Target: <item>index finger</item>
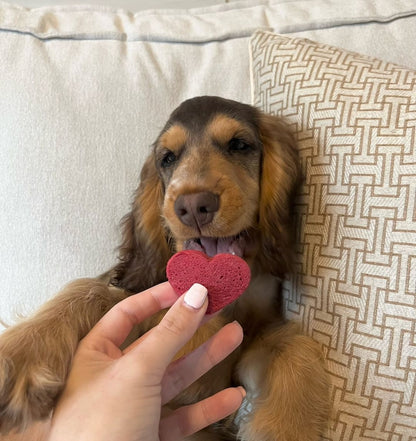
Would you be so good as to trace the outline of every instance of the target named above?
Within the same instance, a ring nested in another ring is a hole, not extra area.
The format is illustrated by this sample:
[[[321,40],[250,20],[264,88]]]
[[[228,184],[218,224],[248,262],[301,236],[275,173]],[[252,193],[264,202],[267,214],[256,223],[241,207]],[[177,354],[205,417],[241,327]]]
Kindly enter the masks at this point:
[[[140,293],[131,296],[118,303],[104,315],[88,334],[84,339],[105,340],[109,341],[118,347],[123,343],[133,328],[133,327],[152,315],[161,310],[169,307],[179,298],[173,289],[169,282],[164,282]]]

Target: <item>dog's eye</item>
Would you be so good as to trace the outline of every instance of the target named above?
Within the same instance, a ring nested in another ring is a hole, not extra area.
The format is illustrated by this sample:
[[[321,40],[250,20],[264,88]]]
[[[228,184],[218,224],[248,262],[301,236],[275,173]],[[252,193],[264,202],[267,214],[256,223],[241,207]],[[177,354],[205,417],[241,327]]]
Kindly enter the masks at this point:
[[[251,150],[251,148],[250,144],[249,144],[243,140],[238,138],[233,138],[229,141],[228,146],[228,150],[231,152],[244,152],[250,150]]]
[[[161,163],[162,168],[166,168],[172,165],[177,159],[177,157],[173,152],[169,151],[170,152],[166,152],[162,158]]]

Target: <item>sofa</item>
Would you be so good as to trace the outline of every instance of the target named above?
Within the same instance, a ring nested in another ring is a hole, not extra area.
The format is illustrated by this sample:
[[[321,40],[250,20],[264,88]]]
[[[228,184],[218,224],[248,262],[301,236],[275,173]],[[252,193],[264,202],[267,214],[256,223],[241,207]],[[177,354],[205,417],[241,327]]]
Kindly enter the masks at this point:
[[[294,202],[294,222],[296,226],[295,271],[282,282],[286,318],[297,321],[305,332],[321,344],[331,382],[332,414],[324,440],[416,441],[416,44],[416,2],[412,0],[269,0],[250,0],[190,9],[157,9],[140,11],[97,5],[60,5],[28,8],[0,1],[0,248],[1,264],[0,321],[5,326],[32,312],[68,282],[79,277],[99,275],[115,264],[120,236],[119,221],[129,209],[142,164],[170,112],[183,100],[197,95],[217,95],[255,105],[264,111],[283,116],[294,129],[298,142],[304,181]]]

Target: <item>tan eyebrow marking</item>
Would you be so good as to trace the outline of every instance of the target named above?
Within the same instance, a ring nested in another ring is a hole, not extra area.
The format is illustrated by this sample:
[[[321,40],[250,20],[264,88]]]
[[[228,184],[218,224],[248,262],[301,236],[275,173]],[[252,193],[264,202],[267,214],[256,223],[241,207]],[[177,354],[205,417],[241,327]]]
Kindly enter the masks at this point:
[[[247,141],[253,139],[253,135],[252,130],[243,123],[235,119],[225,115],[217,115],[208,126],[208,132],[212,139],[213,139],[220,144],[224,144],[234,137],[242,137],[247,139]]]
[[[188,136],[187,132],[184,127],[176,124],[171,126],[167,131],[163,133],[159,139],[158,143],[160,146],[170,150],[173,152],[177,152],[183,147],[187,140]]]

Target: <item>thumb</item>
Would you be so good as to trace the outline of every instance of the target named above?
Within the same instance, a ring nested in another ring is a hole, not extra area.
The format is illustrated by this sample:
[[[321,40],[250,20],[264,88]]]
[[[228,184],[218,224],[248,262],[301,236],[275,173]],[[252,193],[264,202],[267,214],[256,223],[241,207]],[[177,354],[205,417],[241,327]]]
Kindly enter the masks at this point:
[[[199,284],[194,284],[187,292],[178,299],[165,315],[158,325],[151,330],[141,344],[140,344],[129,353],[133,356],[145,357],[147,367],[152,370],[165,370],[179,350],[190,340],[198,328],[205,314],[208,305],[207,296],[207,289],[203,286]]]

